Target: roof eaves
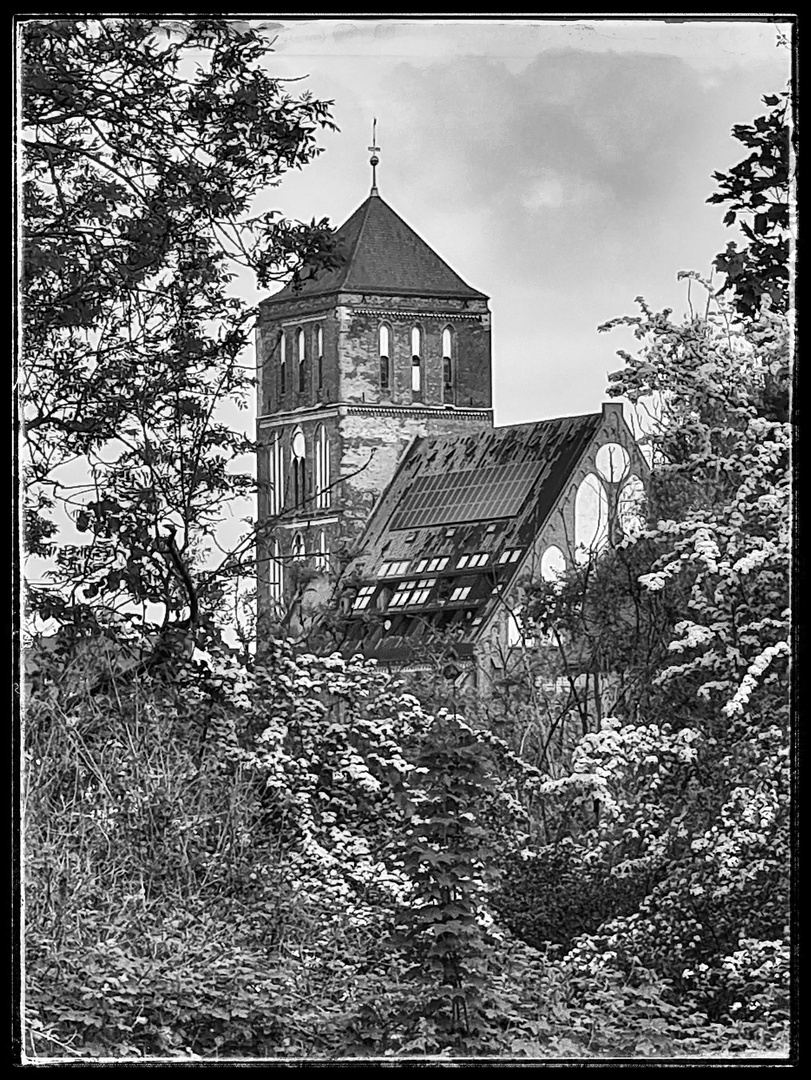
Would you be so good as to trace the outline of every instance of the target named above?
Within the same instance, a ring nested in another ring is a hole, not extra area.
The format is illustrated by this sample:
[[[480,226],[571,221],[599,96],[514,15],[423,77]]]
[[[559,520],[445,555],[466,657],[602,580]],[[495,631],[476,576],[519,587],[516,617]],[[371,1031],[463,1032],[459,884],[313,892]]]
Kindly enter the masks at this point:
[[[489,300],[488,295],[469,288],[454,291],[448,290],[430,290],[401,287],[396,288],[382,287],[378,285],[353,283],[349,286],[344,286],[342,290],[347,292],[372,294],[384,296],[412,296],[427,299],[466,299]],[[334,288],[329,291],[338,291]]]

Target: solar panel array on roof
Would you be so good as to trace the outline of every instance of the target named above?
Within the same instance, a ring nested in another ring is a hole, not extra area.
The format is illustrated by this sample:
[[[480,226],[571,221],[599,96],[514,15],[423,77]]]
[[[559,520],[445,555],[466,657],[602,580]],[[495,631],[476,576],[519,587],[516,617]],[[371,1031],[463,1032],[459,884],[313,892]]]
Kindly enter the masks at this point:
[[[512,517],[517,513],[542,467],[540,462],[524,461],[469,470],[424,475],[417,478],[401,500],[390,526],[393,530]]]

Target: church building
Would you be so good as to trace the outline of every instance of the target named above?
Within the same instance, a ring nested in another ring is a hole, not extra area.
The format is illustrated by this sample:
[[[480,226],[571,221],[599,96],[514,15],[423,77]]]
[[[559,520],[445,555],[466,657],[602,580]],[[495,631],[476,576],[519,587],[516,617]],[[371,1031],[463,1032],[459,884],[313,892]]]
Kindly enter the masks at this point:
[[[583,560],[636,524],[647,468],[618,403],[604,403],[600,413],[494,428],[489,297],[466,283],[379,195],[374,177],[378,160],[374,155],[372,192],[335,234],[340,268],[302,275],[262,302],[256,335],[258,377],[259,587],[260,612],[290,624],[291,602],[301,604],[302,566],[311,592],[322,601],[337,596],[344,619],[341,647],[402,667],[419,668],[448,640],[459,663],[469,666],[520,640],[519,581],[527,575],[555,576],[574,559]]]

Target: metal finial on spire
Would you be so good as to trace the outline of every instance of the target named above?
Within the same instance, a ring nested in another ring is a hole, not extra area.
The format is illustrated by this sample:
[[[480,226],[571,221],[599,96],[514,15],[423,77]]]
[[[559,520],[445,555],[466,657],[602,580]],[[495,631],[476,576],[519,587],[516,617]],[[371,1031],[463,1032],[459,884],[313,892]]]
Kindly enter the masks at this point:
[[[372,168],[372,182],[371,195],[378,195],[376,180],[376,167],[380,161],[377,155],[381,149],[376,145],[376,117],[373,120],[373,128],[372,145],[367,148],[372,154],[370,161]]]

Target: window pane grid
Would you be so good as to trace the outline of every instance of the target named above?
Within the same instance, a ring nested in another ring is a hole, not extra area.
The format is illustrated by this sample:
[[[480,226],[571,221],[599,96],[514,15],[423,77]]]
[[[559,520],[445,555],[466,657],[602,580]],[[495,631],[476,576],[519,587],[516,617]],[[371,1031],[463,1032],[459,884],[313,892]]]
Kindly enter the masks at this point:
[[[378,577],[384,577],[399,576],[406,573],[409,564],[409,560],[404,561],[390,562],[383,562],[378,572]]]
[[[426,572],[433,573],[445,569],[449,562],[449,556],[444,556],[427,559],[422,559],[418,561],[415,567],[415,572],[420,573]]]
[[[457,563],[457,568],[474,568],[483,566],[487,564],[489,560],[489,553],[478,553],[461,555]]]
[[[388,607],[398,607],[418,605],[424,603],[427,599],[431,590],[436,583],[435,577],[416,581],[412,580],[399,584],[391,600]]]
[[[529,492],[542,467],[541,462],[520,462],[504,465],[418,477],[402,500],[392,520],[392,528],[397,530],[442,524],[515,516]]]
[[[353,603],[353,610],[361,610],[366,608],[369,604],[376,587],[372,585],[360,588]]]

